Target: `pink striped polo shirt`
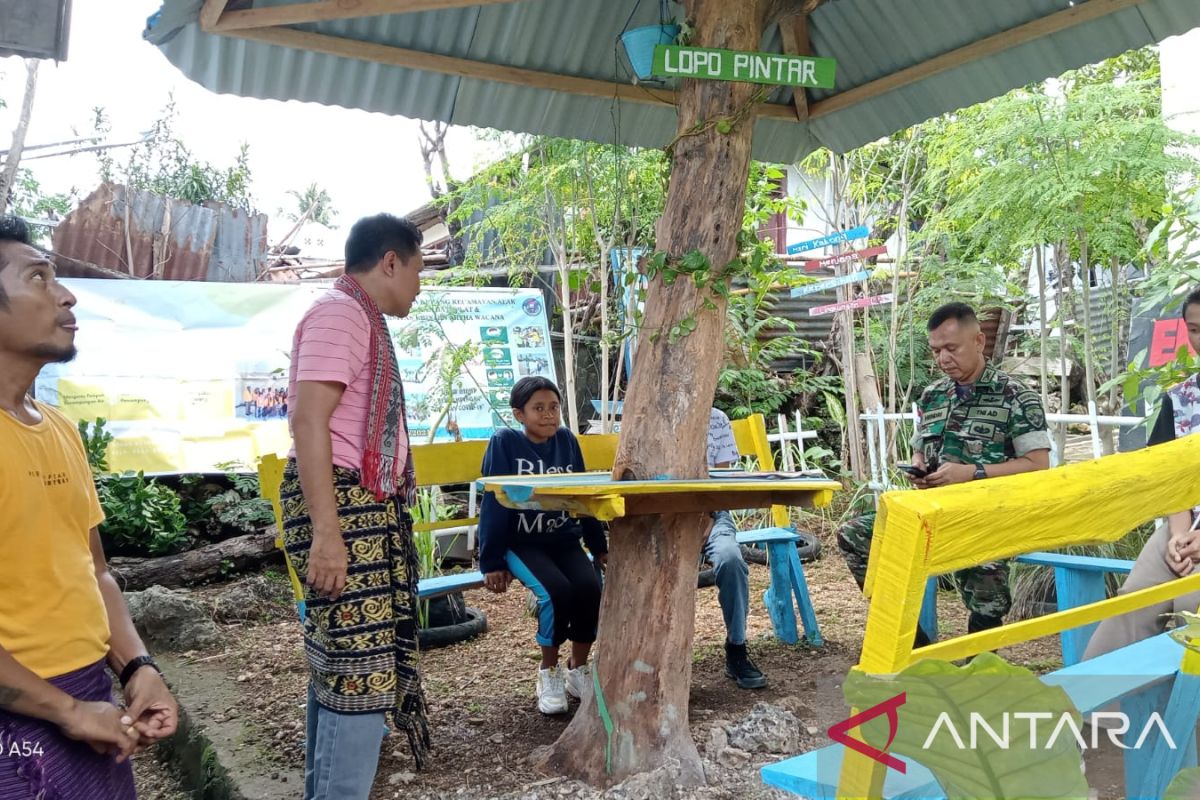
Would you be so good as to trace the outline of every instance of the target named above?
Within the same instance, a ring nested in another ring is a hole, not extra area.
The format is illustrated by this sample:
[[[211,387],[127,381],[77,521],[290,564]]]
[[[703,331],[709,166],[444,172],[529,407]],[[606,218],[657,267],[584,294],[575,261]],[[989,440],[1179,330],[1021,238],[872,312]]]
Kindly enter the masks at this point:
[[[288,413],[290,426],[295,407],[296,384],[300,381],[325,381],[343,384],[346,388],[330,419],[333,464],[355,470],[361,470],[367,416],[370,403],[371,369],[368,360],[371,333],[367,315],[353,298],[335,289],[318,298],[306,313],[297,327],[293,340],[288,387]]]

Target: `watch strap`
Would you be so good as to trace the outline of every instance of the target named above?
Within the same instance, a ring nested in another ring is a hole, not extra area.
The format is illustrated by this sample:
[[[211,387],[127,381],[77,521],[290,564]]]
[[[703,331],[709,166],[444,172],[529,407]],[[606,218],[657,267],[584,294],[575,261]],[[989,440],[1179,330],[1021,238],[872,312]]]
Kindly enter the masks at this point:
[[[161,675],[162,671],[149,655],[141,655],[129,661],[122,670],[119,676],[119,680],[123,689],[127,684],[137,670],[144,666],[150,666]]]

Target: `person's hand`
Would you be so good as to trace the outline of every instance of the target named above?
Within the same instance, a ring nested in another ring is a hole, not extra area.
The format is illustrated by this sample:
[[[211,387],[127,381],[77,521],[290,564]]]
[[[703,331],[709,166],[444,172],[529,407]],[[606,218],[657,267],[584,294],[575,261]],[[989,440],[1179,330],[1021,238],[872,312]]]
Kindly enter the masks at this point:
[[[513,578],[510,572],[506,570],[497,571],[486,573],[484,577],[484,586],[490,591],[497,593],[502,593],[506,591]]]
[[[1180,534],[1173,534],[1169,536],[1164,556],[1169,569],[1178,576],[1185,576],[1191,573],[1196,563],[1200,562],[1200,531],[1188,531]]]
[[[139,743],[139,734],[134,725],[134,720],[111,703],[76,701],[60,725],[63,734],[70,739],[85,742],[97,752],[103,754],[115,754],[119,764],[135,752]]]
[[[603,570],[607,569],[608,553],[606,552],[594,556],[595,563]]]
[[[132,722],[139,735],[139,746],[145,747],[174,734],[178,724],[178,705],[159,673],[153,667],[143,666],[134,673],[125,689],[126,715]]]
[[[346,546],[339,530],[331,532],[318,531],[314,534],[309,556],[309,566],[306,578],[308,585],[320,595],[334,599],[338,597],[344,588],[347,580],[348,558]]]
[[[921,482],[925,485],[919,488],[935,488],[948,485],[968,482],[974,480],[975,465],[961,464],[947,462],[943,464],[935,471],[927,475]]]

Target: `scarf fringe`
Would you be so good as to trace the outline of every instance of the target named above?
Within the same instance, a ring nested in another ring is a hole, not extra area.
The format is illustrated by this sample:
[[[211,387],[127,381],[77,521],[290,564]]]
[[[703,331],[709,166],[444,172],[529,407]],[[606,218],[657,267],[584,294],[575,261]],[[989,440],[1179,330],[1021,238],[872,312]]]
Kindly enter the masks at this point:
[[[396,457],[378,452],[367,451],[363,453],[362,474],[362,485],[370,489],[374,494],[376,499],[381,501],[388,497],[397,496],[399,488],[395,466],[397,462]]]
[[[424,770],[428,763],[429,752],[432,748],[427,713],[427,707],[425,699],[422,695],[416,695],[415,702],[404,704],[414,706],[401,711],[393,709],[392,720],[395,728],[404,732],[408,739],[410,751],[413,757],[415,768],[419,771]]]

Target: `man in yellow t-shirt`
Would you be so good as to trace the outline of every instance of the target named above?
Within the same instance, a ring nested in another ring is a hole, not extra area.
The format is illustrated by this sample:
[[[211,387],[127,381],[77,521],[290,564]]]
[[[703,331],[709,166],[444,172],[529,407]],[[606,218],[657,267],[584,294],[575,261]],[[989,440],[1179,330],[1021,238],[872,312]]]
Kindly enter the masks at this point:
[[[33,400],[27,393],[44,364],[70,360],[75,354],[75,297],[56,280],[53,265],[30,242],[27,227],[19,218],[0,216],[0,747],[0,799],[25,800],[46,796],[65,800],[130,799],[136,797],[128,755],[175,732],[179,709],[133,626],[122,593],[108,569],[96,528],[103,518],[82,443],[74,426],[57,411]],[[108,665],[124,686],[124,707],[114,705]]]

